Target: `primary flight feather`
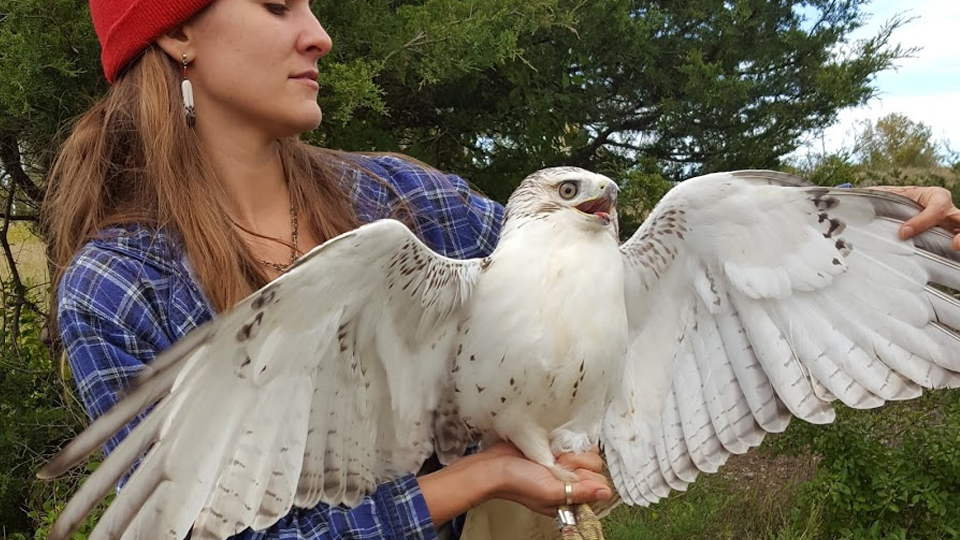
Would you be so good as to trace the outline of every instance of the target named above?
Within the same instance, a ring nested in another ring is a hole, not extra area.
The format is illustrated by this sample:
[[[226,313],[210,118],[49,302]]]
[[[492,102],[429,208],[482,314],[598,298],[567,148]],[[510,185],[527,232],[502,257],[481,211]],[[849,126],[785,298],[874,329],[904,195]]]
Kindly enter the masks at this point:
[[[568,482],[576,478],[554,463],[556,453],[587,450],[600,442],[619,498],[630,504],[651,504],[694,481],[700,472],[714,472],[732,455],[759,445],[766,433],[783,431],[793,415],[814,423],[831,422],[834,399],[860,409],[918,396],[921,388],[960,387],[960,302],[934,285],[960,290],[960,260],[947,233],[933,229],[908,242],[897,240],[897,226],[918,211],[912,202],[883,192],[812,187],[789,175],[764,171],[722,173],[687,180],[669,192],[628,242],[618,244],[615,182],[575,167],[542,170],[525,179],[509,201],[500,242],[487,259],[453,260],[432,252],[399,222],[386,220],[359,227],[316,248],[287,273],[159,356],[128,396],[74,440],[40,474],[48,478],[73,467],[148,406],[160,401],[73,497],[49,538],[66,538],[139,459],[139,466],[98,524],[90,540],[159,537],[181,540],[192,529],[192,539],[225,538],[248,528],[266,528],[291,509],[324,503],[354,505],[381,482],[415,472],[433,452],[449,463],[473,444],[506,440]]]

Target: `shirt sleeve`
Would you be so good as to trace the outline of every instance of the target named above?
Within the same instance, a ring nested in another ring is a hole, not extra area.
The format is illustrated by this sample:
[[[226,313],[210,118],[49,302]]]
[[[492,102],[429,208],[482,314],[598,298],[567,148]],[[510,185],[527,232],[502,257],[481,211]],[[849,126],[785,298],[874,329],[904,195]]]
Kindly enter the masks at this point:
[[[268,530],[256,532],[252,531],[236,536],[233,540],[270,540],[321,539],[354,540],[397,539],[435,540],[437,535],[418,483],[412,474],[397,480],[379,485],[376,491],[355,508],[333,507],[323,504],[311,509],[295,509]]]
[[[88,414],[93,421],[114,406],[120,394],[155,356],[156,352],[169,347],[171,341],[163,330],[162,317],[156,308],[158,303],[151,298],[155,293],[149,282],[137,278],[141,272],[134,268],[135,262],[102,250],[88,248],[83,250],[65,273],[58,292],[58,323],[73,377]],[[143,414],[106,442],[105,451],[110,453],[139,421]]]
[[[58,293],[58,321],[67,356],[79,393],[91,419],[95,419],[115,405],[120,394],[158,353],[171,345],[177,336],[170,336],[165,308],[170,302],[169,287],[162,285],[164,279],[142,262],[109,251],[87,247],[73,262],[64,275]],[[323,504],[311,509],[294,509],[271,527],[262,531],[247,530],[233,538],[243,540],[406,539],[434,540],[436,535],[427,506],[414,475],[410,475],[385,483],[355,508],[333,507]],[[105,443],[105,450],[109,454],[141,419],[145,412]]]
[[[504,215],[502,205],[473,191],[465,180],[457,176],[443,173],[394,156],[379,156],[358,162],[374,176],[361,176],[354,188],[361,220],[368,221],[389,217],[404,206],[412,213],[422,239],[433,249],[446,256],[460,259],[485,257],[491,253],[497,244]]]

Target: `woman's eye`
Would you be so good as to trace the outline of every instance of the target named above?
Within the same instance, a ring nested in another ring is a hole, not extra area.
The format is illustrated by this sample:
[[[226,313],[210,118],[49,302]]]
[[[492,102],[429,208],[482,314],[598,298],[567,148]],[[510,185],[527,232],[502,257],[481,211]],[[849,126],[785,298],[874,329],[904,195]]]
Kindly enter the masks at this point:
[[[566,181],[560,184],[558,191],[560,195],[563,199],[568,200],[573,198],[577,196],[579,189],[577,182],[571,181]]]
[[[282,15],[286,14],[289,10],[288,6],[284,4],[271,3],[265,5],[267,10],[271,13],[275,15]]]

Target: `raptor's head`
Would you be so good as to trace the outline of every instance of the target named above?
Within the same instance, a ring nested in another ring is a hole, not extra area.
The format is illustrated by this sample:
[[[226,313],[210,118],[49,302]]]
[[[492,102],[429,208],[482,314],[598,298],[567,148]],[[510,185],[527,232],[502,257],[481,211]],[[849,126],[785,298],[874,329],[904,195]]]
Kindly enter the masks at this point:
[[[517,225],[525,221],[532,220],[561,218],[586,227],[612,230],[616,234],[617,219],[616,210],[616,200],[619,189],[614,181],[604,176],[574,167],[558,167],[540,170],[525,178],[510,198],[506,207],[507,223]]]

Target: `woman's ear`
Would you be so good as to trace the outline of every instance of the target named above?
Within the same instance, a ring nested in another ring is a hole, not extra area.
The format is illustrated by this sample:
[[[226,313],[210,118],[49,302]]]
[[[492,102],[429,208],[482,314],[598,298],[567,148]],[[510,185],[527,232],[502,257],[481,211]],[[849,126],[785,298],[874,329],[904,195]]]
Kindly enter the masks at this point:
[[[171,58],[179,64],[183,59],[184,55],[190,56],[191,42],[185,29],[181,26],[167,33],[160,36],[156,41],[157,45]]]

